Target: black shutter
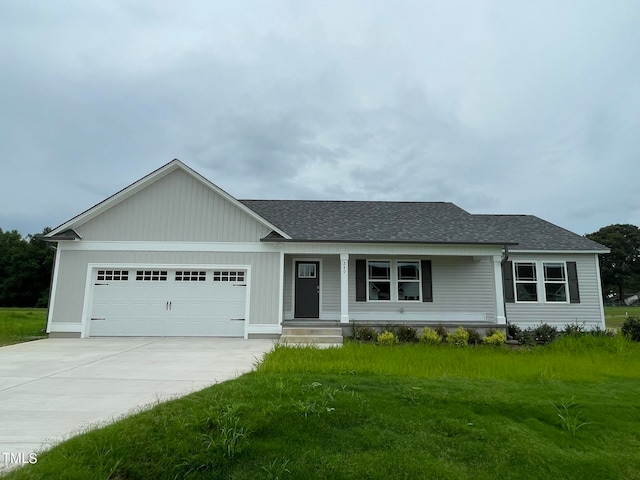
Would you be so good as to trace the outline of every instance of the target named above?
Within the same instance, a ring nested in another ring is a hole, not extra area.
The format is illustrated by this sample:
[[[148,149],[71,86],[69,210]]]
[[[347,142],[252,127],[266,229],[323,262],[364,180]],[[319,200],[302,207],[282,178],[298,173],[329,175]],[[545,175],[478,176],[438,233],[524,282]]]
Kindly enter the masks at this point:
[[[366,267],[366,260],[362,259],[357,259],[355,263],[356,263],[356,302],[366,302]]]
[[[509,303],[513,303],[515,302],[512,261],[508,261],[503,263],[502,267],[503,283],[503,289],[505,302]]]
[[[578,284],[577,267],[576,262],[567,262],[567,271],[569,286],[569,291],[570,303],[580,303],[579,285]]]
[[[431,264],[431,260],[421,260],[422,282],[422,302],[433,302],[432,276]]]

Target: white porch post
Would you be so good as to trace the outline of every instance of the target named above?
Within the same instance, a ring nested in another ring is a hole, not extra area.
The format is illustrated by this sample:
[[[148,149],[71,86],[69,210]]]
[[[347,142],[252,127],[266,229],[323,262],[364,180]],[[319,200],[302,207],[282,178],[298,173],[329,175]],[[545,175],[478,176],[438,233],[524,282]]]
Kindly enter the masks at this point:
[[[340,277],[341,293],[340,297],[341,313],[340,319],[341,323],[349,324],[348,291],[349,261],[349,253],[340,253]]]
[[[493,255],[495,287],[496,309],[496,319],[498,324],[506,325],[506,318],[504,298],[502,275],[502,267],[501,263],[502,257],[499,255]]]

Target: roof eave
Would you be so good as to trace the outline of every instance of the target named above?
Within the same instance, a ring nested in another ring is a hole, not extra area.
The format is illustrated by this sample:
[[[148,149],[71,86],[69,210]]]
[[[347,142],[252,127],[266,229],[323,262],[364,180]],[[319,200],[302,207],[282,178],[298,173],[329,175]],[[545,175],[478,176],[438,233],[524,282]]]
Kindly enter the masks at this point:
[[[513,246],[518,245],[518,243],[508,242],[476,242],[446,241],[418,241],[396,240],[346,240],[342,239],[338,240],[326,239],[290,239],[268,238],[265,237],[261,239],[262,242],[277,243],[328,243],[351,244],[404,244],[427,245],[461,245],[484,246],[498,246],[502,247],[507,246]]]

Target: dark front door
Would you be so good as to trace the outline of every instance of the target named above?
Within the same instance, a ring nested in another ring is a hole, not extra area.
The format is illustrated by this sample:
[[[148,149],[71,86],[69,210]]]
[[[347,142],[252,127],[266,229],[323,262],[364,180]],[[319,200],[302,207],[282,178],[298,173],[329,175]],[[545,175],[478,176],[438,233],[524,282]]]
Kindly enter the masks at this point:
[[[319,318],[319,290],[320,286],[319,277],[319,262],[313,262],[297,261],[295,264],[295,309],[294,316],[297,318]]]

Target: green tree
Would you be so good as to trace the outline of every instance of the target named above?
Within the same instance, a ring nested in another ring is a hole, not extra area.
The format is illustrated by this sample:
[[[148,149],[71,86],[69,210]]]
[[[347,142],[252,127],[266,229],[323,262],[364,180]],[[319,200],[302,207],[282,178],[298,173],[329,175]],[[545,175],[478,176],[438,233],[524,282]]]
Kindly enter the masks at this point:
[[[0,228],[0,306],[7,307],[46,307],[48,300],[48,291],[50,283],[53,255],[53,251],[46,243],[36,239],[31,234],[24,239],[17,230],[4,232]],[[42,233],[47,233],[51,230],[46,228]]]
[[[640,287],[640,229],[636,226],[629,224],[614,224],[602,228],[594,233],[586,235],[586,237],[610,248],[612,252],[600,256],[600,263],[603,291],[605,295],[609,292],[615,291],[618,295],[620,300],[624,299],[626,290],[636,292]]]

